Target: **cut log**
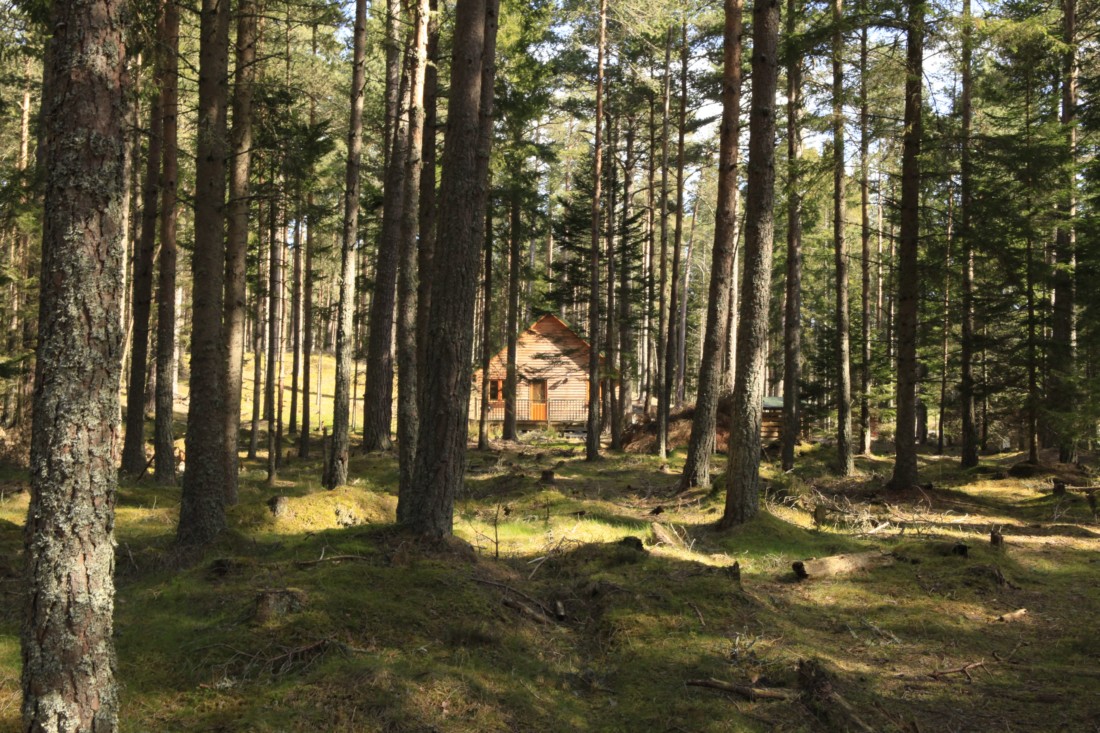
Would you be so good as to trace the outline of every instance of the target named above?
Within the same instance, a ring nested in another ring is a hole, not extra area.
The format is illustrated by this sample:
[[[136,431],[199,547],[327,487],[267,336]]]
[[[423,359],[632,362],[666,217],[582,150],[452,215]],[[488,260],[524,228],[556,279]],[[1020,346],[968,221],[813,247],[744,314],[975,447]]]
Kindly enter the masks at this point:
[[[892,565],[896,561],[893,555],[876,550],[867,552],[836,555],[828,557],[794,562],[792,568],[795,574],[800,580],[825,578]]]
[[[795,700],[798,694],[793,691],[779,688],[763,688],[726,682],[712,678],[687,680],[686,685],[714,689],[735,694],[752,701],[759,700]]]

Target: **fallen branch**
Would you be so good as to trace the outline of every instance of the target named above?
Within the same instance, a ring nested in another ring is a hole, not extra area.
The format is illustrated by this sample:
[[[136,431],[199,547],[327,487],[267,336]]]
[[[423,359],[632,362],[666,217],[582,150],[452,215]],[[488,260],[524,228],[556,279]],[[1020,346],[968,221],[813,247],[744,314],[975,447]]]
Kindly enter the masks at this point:
[[[986,669],[986,662],[983,660],[971,663],[956,668],[944,670],[938,670],[934,671],[929,675],[934,679],[939,679],[944,676],[952,674],[964,674],[967,678],[968,682],[972,682],[973,678],[969,671],[976,669]]]
[[[738,695],[751,701],[760,700],[795,700],[798,694],[793,691],[779,688],[762,688],[736,684],[722,681],[712,678],[707,679],[695,679],[686,681],[686,685],[714,689]]]
[[[491,580],[474,577],[472,579],[476,582],[500,588],[509,592],[527,601],[535,606],[548,618],[553,615],[547,607],[538,600],[523,592],[513,587],[506,584]]]
[[[320,558],[313,560],[297,561],[296,564],[299,567],[303,567],[314,566],[326,562],[355,561],[363,561],[371,558],[359,555],[336,555],[325,557],[323,554]]]

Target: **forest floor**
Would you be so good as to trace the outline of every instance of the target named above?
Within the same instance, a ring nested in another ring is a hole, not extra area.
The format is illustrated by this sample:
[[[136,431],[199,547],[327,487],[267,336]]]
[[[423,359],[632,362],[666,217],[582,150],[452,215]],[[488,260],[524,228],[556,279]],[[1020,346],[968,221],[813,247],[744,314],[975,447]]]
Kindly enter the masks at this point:
[[[230,510],[231,531],[200,557],[180,557],[172,549],[180,490],[124,481],[119,492],[116,621],[123,731],[825,731],[1100,731],[1100,528],[1083,494],[1052,495],[1050,474],[1011,479],[1006,472],[1019,455],[986,456],[980,469],[963,473],[954,458],[922,457],[923,489],[896,495],[880,488],[891,467],[887,458],[860,458],[854,479],[830,478],[827,446],[806,447],[795,472],[783,475],[767,464],[768,489],[760,518],[730,532],[713,529],[724,503],[721,491],[674,494],[675,474],[662,471],[655,455],[622,454],[586,464],[580,443],[536,433],[517,443],[496,442],[490,452],[470,451],[468,486],[456,505],[455,541],[431,546],[394,529],[397,471],[393,454],[354,457],[351,486],[330,493],[320,488],[318,460],[288,462],[273,489],[265,486],[261,462],[244,461],[240,504]],[[28,502],[24,472],[0,468],[0,730],[18,730],[21,527]],[[792,561],[869,551],[887,552],[888,565],[828,578],[796,581]],[[753,699],[687,682],[712,679],[769,690],[779,699]],[[828,676],[809,693],[798,667]],[[1003,550],[989,546],[994,526],[1006,537]],[[1086,473],[1064,475],[1071,485],[1089,483]],[[679,451],[670,457],[670,472],[683,462]],[[1025,608],[1008,622],[997,618]]]

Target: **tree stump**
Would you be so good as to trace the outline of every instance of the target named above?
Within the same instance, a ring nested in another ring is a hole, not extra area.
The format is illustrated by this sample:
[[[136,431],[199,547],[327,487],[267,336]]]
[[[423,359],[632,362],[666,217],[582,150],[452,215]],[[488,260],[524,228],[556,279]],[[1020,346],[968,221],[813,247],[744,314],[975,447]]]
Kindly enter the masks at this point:
[[[288,516],[290,512],[289,497],[280,495],[271,497],[267,502],[269,508],[275,518],[282,518]]]

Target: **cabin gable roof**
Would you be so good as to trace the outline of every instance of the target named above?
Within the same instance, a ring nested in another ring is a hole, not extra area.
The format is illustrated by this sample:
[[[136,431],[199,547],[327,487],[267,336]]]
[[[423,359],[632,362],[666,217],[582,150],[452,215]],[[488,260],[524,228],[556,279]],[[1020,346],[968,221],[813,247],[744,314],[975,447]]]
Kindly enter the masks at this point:
[[[517,340],[517,373],[521,378],[532,379],[548,378],[566,373],[587,374],[591,349],[590,345],[560,319],[552,314],[545,314],[525,329]],[[505,379],[507,367],[507,346],[490,359],[489,368],[490,379]],[[482,370],[478,370],[474,379],[480,379]]]

